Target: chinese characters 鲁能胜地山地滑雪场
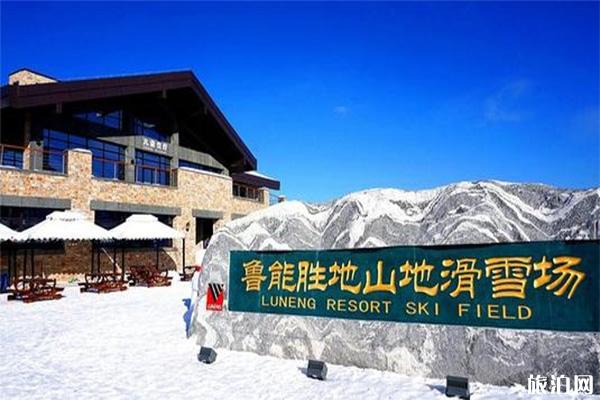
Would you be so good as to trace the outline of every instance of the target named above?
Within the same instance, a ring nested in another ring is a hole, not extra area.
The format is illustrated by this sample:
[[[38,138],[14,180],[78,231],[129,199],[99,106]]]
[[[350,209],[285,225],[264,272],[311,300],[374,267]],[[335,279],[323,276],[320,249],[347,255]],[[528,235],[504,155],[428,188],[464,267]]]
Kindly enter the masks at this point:
[[[492,298],[526,298],[526,285],[532,276],[534,289],[544,287],[558,297],[565,295],[570,300],[587,274],[574,268],[582,262],[580,257],[561,256],[548,259],[545,255],[535,263],[531,257],[493,257],[484,259],[485,268],[478,268],[476,258],[443,259],[439,276],[445,280],[434,284],[429,283],[436,268],[424,259],[420,262],[407,261],[385,273],[383,261],[379,260],[374,275],[370,269],[366,269],[363,274],[364,280],[360,279],[358,266],[353,264],[350,260],[344,263],[335,262],[328,267],[323,266],[318,262],[300,261],[296,264],[283,261],[274,261],[266,269],[261,260],[255,259],[243,263],[244,273],[242,280],[246,286],[246,291],[260,291],[263,283],[267,282],[267,290],[276,289],[294,293],[312,291],[324,291],[329,287],[339,286],[339,289],[356,295],[383,292],[394,294],[402,288],[411,285],[415,293],[422,293],[429,296],[436,296],[441,292],[447,292],[453,299],[464,293],[471,299],[475,298],[476,282],[485,278],[491,279],[492,289]]]

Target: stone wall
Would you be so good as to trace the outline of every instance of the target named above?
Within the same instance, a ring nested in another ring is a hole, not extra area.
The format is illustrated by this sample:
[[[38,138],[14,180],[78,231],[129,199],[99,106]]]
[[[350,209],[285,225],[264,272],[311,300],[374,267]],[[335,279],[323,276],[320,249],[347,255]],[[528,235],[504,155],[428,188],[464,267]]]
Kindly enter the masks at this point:
[[[192,210],[207,210],[219,213],[222,217],[215,224],[215,229],[219,228],[235,216],[244,215],[268,206],[269,192],[263,188],[263,202],[234,198],[232,194],[232,181],[230,177],[209,172],[192,170],[185,168],[175,170],[174,179],[178,186],[164,186],[128,183],[92,177],[92,154],[87,150],[75,149],[65,152],[66,164],[65,173],[0,168],[0,195],[9,196],[71,199],[71,209],[78,209],[93,219],[94,211],[91,207],[91,202],[95,201],[175,208],[180,210],[179,215],[175,215],[173,221],[174,228],[186,234],[186,264],[194,263],[195,231],[195,220]],[[90,243],[76,245],[67,245],[64,252],[52,252],[36,258],[36,265],[50,275],[63,276],[62,274],[82,274],[90,270]],[[174,240],[172,248],[161,250],[161,264],[173,268],[181,269],[183,258],[181,240]],[[135,249],[128,252],[126,265],[133,263],[154,263],[156,258],[154,249]],[[101,260],[103,268],[112,268],[112,264],[106,255],[102,255]],[[6,256],[0,259],[1,265],[6,265]],[[19,259],[19,267],[23,263]]]

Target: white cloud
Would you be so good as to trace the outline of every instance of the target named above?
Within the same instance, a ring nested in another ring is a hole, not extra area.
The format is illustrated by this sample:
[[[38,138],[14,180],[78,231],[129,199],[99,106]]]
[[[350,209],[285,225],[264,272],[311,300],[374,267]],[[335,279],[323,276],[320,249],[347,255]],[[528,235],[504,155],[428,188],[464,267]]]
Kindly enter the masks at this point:
[[[338,115],[345,115],[349,112],[348,107],[341,105],[337,105],[339,106],[334,107],[333,112]]]
[[[575,131],[579,132],[585,135],[593,136],[597,136],[600,132],[600,105],[596,105],[585,108],[581,110],[574,116],[573,123]]]
[[[530,92],[531,86],[531,81],[524,79],[512,81],[502,87],[492,95],[487,98],[484,103],[484,115],[487,120],[493,122],[518,122],[522,120],[526,113],[520,108],[521,99]]]

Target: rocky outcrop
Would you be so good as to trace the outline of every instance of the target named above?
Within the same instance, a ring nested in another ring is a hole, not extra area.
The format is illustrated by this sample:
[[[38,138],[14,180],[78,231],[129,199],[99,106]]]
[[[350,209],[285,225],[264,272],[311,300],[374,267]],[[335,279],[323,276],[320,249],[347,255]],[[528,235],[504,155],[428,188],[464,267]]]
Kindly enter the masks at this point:
[[[315,205],[292,201],[281,203],[228,224],[214,235],[204,257],[200,288],[205,288],[207,282],[228,282],[229,250],[240,250],[361,248],[400,245],[430,245],[597,238],[600,218],[600,189],[568,190],[537,184],[516,184],[492,181],[459,183],[427,191],[410,192],[392,189],[370,190],[351,194],[326,204]],[[243,313],[205,313],[200,305],[194,324],[199,343],[290,358],[318,358],[334,363],[396,371],[404,374],[437,377],[453,374],[466,375],[477,381],[498,384],[527,383],[528,374],[593,375],[597,392],[600,388],[600,334],[517,330],[350,320]]]

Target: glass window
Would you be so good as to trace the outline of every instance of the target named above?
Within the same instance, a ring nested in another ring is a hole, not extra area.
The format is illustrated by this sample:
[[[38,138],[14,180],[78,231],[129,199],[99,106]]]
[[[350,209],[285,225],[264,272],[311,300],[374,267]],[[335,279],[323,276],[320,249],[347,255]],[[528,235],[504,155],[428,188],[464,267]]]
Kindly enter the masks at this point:
[[[165,133],[160,131],[155,124],[150,122],[144,121],[138,118],[133,118],[133,134],[143,136],[150,138],[163,142],[169,142],[169,135]]]
[[[238,197],[250,199],[257,201],[262,201],[262,192],[258,188],[252,187],[237,183],[233,183],[232,188],[233,196]]]
[[[74,117],[88,122],[105,126],[116,129],[121,129],[122,123],[122,110],[112,112],[108,113],[97,112],[95,111],[75,114]]]
[[[220,174],[224,171],[223,170],[215,167],[208,166],[201,164],[185,160],[180,159],[179,162],[179,166],[181,167],[185,167],[194,169],[199,170],[208,171]]]
[[[171,159],[168,157],[155,154],[139,150],[136,150],[136,182],[163,185],[170,185],[170,163]]]
[[[23,150],[18,148],[14,148],[0,145],[0,165],[10,166],[21,169],[23,168]]]
[[[125,170],[125,148],[120,146],[94,139],[53,130],[45,129],[43,134],[44,148],[44,169],[58,171],[62,171],[63,164],[64,150],[75,148],[80,148],[89,149],[92,153],[92,170],[93,176],[112,179],[124,180]]]

